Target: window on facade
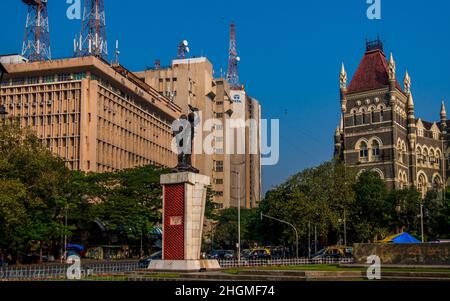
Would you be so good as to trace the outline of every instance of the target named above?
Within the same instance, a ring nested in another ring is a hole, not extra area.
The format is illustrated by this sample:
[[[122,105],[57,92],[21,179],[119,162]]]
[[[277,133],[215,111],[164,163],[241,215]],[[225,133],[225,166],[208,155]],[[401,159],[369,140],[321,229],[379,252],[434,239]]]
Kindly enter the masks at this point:
[[[365,124],[366,123],[365,110],[362,110],[362,124]]]
[[[436,176],[433,181],[433,188],[434,190],[439,191],[441,188],[441,182],[439,177],[437,176]]]
[[[379,141],[373,141],[372,144],[372,155],[374,160],[375,160],[379,159],[380,155],[380,146],[378,142]]]
[[[365,142],[361,142],[359,148],[359,153],[360,161],[367,161],[368,157],[368,148],[366,143]]]
[[[353,124],[354,126],[357,125],[357,119],[356,112],[353,112]]]
[[[223,161],[215,161],[214,164],[214,170],[217,172],[223,172]]]
[[[418,179],[418,189],[419,193],[423,196],[425,196],[426,192],[426,180],[424,176],[422,175],[420,175]]]
[[[374,123],[375,121],[375,112],[373,111],[371,111],[371,122]]]

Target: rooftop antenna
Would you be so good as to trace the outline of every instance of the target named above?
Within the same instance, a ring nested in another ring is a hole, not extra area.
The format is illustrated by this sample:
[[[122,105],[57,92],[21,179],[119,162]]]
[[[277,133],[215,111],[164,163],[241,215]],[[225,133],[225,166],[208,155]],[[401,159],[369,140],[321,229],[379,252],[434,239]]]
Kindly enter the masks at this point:
[[[25,34],[22,49],[22,56],[26,58],[30,61],[40,61],[51,60],[50,35],[47,6],[47,0],[22,0],[22,2],[28,6],[27,16],[25,30]]]
[[[189,44],[187,40],[184,40],[180,42],[178,46],[178,56],[177,54],[178,59],[185,59],[187,55],[190,51],[189,47]]]
[[[116,40],[115,56],[115,61],[114,63],[118,65],[119,63],[120,52],[119,47],[119,40]]]
[[[161,69],[161,63],[159,59],[156,59],[154,65],[154,69],[157,70]]]
[[[77,56],[86,56],[93,55],[101,58],[107,61],[108,55],[108,51],[106,35],[106,23],[104,5],[104,0],[85,0],[84,5],[84,11],[82,23],[82,27],[80,37],[80,46]]]
[[[230,34],[229,51],[228,68],[226,77],[231,87],[231,88],[236,89],[241,88],[240,81],[239,83],[238,66],[238,62],[240,61],[240,57],[237,55],[236,34],[236,28],[234,23],[232,22],[230,26]]]

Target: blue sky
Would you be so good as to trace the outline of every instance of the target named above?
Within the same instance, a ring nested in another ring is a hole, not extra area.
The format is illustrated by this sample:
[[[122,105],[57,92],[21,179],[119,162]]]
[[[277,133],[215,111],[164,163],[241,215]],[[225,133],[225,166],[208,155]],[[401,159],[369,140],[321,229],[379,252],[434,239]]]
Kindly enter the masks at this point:
[[[367,5],[366,0],[254,1],[209,1],[200,0],[182,1],[178,0],[166,1],[131,0],[127,1],[105,0],[107,24],[107,36],[110,43],[110,54],[116,38],[121,42],[121,64],[132,70],[139,70],[152,65],[156,58],[161,59],[162,65],[167,65],[176,55],[178,42],[183,39],[190,41],[191,55],[205,55],[213,62],[217,76],[221,68],[226,69],[228,45],[229,25],[231,20],[236,22],[239,53],[242,59],[239,67],[241,81],[246,85],[248,93],[260,100],[265,118],[280,118],[280,160],[278,165],[263,168],[263,179],[264,191],[280,183],[292,174],[330,159],[333,151],[333,134],[339,118],[339,87],[338,78],[341,61],[345,62],[350,79],[364,54],[365,38],[374,39],[378,33],[385,42],[385,51],[394,53],[401,82],[406,68],[412,77],[412,85],[416,106],[416,116],[429,120],[438,120],[441,99],[447,99],[450,106],[450,2],[443,0],[381,0],[382,20],[368,20],[366,16]],[[66,16],[67,5],[65,0],[49,0],[52,52],[54,58],[72,56],[73,36],[80,31],[81,22],[77,20],[68,20]],[[27,8],[18,0],[2,0],[0,4],[3,25],[0,35],[0,53],[20,53]]]

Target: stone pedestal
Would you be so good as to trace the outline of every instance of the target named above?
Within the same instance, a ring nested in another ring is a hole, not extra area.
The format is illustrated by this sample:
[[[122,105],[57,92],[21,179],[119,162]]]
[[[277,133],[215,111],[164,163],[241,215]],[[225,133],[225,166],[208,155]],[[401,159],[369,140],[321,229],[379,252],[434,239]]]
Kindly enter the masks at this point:
[[[207,186],[210,185],[210,177],[190,172],[181,172],[179,173],[166,174],[161,176],[161,183],[163,186],[163,241],[162,260],[152,260],[148,269],[162,271],[197,271],[205,269],[219,269],[220,267],[217,260],[201,260],[201,250],[202,234],[206,201]]]

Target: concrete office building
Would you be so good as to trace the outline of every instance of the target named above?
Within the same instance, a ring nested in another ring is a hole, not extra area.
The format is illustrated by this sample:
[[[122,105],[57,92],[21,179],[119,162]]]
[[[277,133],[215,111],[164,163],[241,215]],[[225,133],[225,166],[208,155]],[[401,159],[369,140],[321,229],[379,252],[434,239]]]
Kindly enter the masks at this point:
[[[221,125],[214,125],[214,131],[203,131],[201,142],[206,140],[209,136],[213,135],[214,145],[214,154],[205,154],[205,152],[193,155],[193,164],[203,174],[210,176],[212,180],[213,199],[219,208],[237,207],[239,202],[242,207],[248,208],[257,207],[261,196],[261,172],[258,146],[256,154],[250,155],[250,145],[259,146],[259,123],[261,108],[257,101],[246,95],[244,90],[233,91],[223,78],[214,79],[213,66],[206,57],[173,60],[169,67],[158,67],[135,73],[139,78],[154,88],[162,95],[170,99],[181,108],[183,113],[188,113],[188,105],[198,108],[201,113],[202,121],[216,119],[221,121]],[[245,151],[241,154],[226,154],[227,144],[225,137],[227,137],[226,121],[239,118],[248,119],[254,117],[257,121],[257,128],[252,132],[256,132],[255,141],[251,141],[249,128],[245,132]],[[236,94],[240,95],[243,101],[238,103],[233,99]],[[195,148],[203,147],[196,143]]]
[[[171,128],[172,121],[180,116],[181,108],[119,65],[113,66],[93,56],[28,63],[19,56],[0,57],[8,71],[1,86],[1,97],[0,104],[5,107],[10,121],[19,122],[21,126],[33,128],[52,153],[63,158],[70,169],[91,172],[108,172],[150,164],[165,167],[175,167],[177,159],[171,148],[172,133]]]

